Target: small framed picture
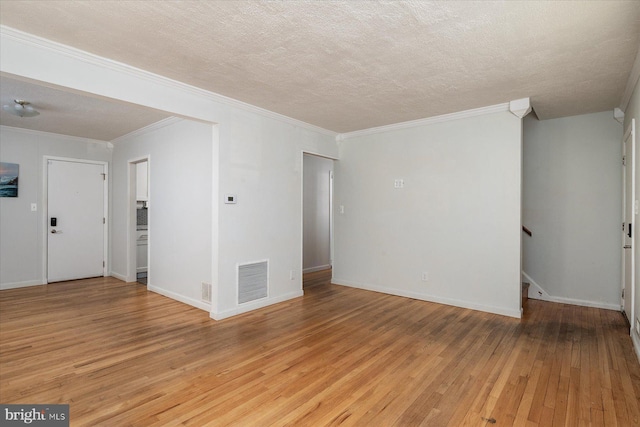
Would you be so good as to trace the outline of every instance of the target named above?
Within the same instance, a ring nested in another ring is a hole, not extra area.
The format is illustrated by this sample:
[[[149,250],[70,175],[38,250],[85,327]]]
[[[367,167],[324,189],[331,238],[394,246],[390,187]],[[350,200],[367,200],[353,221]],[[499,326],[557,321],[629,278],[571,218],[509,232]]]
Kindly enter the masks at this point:
[[[18,197],[18,185],[19,165],[12,163],[0,162],[0,197]]]

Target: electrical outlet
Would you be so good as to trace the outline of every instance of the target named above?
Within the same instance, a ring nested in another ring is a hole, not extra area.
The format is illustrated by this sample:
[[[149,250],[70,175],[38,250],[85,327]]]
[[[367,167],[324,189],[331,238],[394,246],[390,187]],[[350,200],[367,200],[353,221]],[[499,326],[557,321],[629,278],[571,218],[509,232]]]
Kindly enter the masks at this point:
[[[294,280],[295,278],[295,274],[294,270],[290,270],[290,280]]]
[[[345,209],[344,205],[340,205],[339,208],[339,212],[340,214],[344,214],[345,213]]]
[[[429,280],[429,276],[428,272],[422,272],[421,280],[426,282],[427,281]]]
[[[404,180],[402,179],[395,179],[394,182],[394,187],[395,189],[399,189],[404,187]]]

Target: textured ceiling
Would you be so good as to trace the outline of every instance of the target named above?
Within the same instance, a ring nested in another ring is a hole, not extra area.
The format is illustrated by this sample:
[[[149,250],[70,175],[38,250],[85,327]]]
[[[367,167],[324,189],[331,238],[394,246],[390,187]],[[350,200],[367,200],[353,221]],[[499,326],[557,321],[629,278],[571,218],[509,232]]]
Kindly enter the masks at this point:
[[[607,110],[618,107],[640,44],[640,1],[329,1],[1,1],[0,22],[5,25],[149,71],[338,132],[346,132],[501,103],[529,96],[538,116],[543,119]]]
[[[166,118],[167,114],[134,105],[69,92],[64,90],[42,86],[21,80],[17,80],[2,76],[0,80],[0,105],[13,105],[13,99],[23,99],[29,101],[41,114],[35,117],[23,118],[12,115],[0,108],[0,124],[8,126],[55,133],[105,141],[109,141],[133,131]]]

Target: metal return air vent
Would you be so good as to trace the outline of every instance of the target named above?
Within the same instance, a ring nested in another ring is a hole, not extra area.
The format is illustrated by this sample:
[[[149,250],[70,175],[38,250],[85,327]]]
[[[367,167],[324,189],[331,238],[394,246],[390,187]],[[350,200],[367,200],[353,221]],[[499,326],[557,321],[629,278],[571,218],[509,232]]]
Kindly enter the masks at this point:
[[[268,261],[262,261],[253,263],[238,265],[238,303],[241,304],[257,300],[268,296]]]

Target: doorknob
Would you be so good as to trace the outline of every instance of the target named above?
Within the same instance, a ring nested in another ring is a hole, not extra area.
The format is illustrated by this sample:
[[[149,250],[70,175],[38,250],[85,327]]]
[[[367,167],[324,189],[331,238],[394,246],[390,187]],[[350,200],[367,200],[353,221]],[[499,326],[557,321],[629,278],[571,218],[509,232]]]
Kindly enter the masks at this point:
[[[51,232],[53,234],[58,234],[63,232],[60,230],[52,229]]]
[[[633,247],[630,245],[626,245],[622,248],[626,249],[630,249]]]

